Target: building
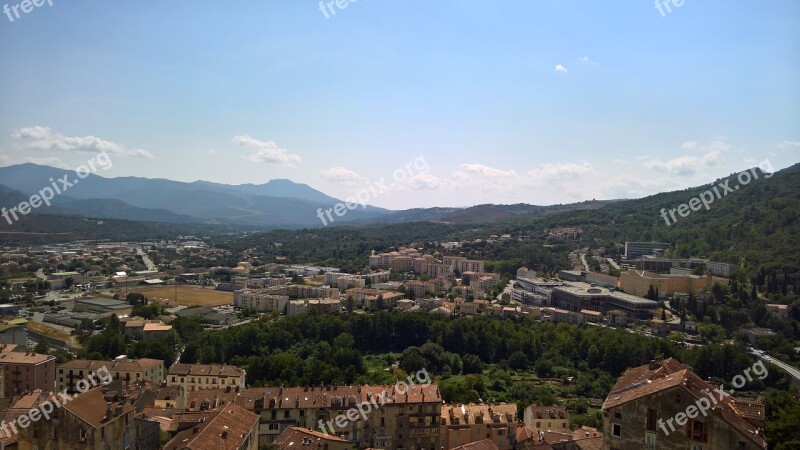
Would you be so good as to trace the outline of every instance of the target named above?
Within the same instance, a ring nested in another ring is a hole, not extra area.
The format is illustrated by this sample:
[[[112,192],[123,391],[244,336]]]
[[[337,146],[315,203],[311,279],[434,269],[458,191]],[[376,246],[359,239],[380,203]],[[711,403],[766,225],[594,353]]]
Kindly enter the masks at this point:
[[[764,406],[737,400],[726,393],[721,397],[715,386],[698,377],[693,371],[673,358],[625,370],[602,405],[604,420],[604,450],[634,450],[646,449],[765,450],[767,446],[763,430]],[[701,415],[698,411],[701,405],[708,405]]]
[[[40,420],[32,423],[30,427],[21,430],[18,446],[19,450],[56,449],[125,450],[135,448],[134,407],[124,399],[116,396],[107,399],[103,387],[97,387],[75,397],[60,408],[55,408],[53,420]]]
[[[665,251],[670,248],[671,243],[647,242],[625,242],[625,258],[629,260],[635,259],[641,256],[649,255],[660,256]]]
[[[27,319],[20,318],[18,319],[11,319],[0,322],[0,343],[5,344],[14,344],[23,346],[27,346],[28,336],[26,324],[29,323]]]
[[[780,317],[787,318],[789,317],[789,310],[788,305],[778,304],[768,304],[766,305],[768,312],[776,315]]]
[[[30,352],[23,352],[5,351],[11,347],[4,346],[3,350],[0,354],[0,367],[2,367],[5,387],[4,396],[8,398],[38,389],[47,392],[53,391],[55,387],[55,356]]]
[[[700,295],[704,291],[711,288],[715,282],[723,285],[727,285],[729,280],[721,278],[715,278],[709,275],[705,276],[678,274],[659,274],[651,272],[645,272],[633,270],[629,270],[620,273],[620,288],[628,293],[639,296],[646,296],[651,288],[658,291],[660,297],[670,297],[676,293],[690,293],[696,296]]]
[[[613,291],[586,283],[575,282],[561,286],[554,287],[552,293],[552,304],[556,307],[570,311],[577,312],[584,310],[598,311],[602,313],[606,313],[611,310],[620,310],[627,314],[629,318],[642,319],[649,319],[659,304],[655,301],[617,291]]]
[[[273,446],[280,450],[311,449],[316,450],[320,449],[331,450],[350,450],[355,448],[352,442],[337,437],[332,435],[306,428],[290,426],[285,429],[276,439],[273,443]]]
[[[289,299],[288,295],[274,295],[267,290],[259,289],[243,289],[234,291],[234,295],[233,306],[240,308],[248,308],[267,313],[275,311],[279,312],[283,312],[286,305]]]
[[[453,278],[454,274],[453,268],[451,265],[436,263],[429,263],[427,269],[427,273],[430,277],[435,278],[442,278],[449,279]]]
[[[323,299],[307,299],[289,300],[287,308],[287,316],[293,316],[306,313],[310,311],[314,311],[319,314],[328,314],[341,312],[342,306],[341,301],[337,298],[325,298]]]
[[[143,358],[139,360],[122,357],[113,361],[95,360],[73,360],[57,366],[56,372],[57,387],[59,391],[66,390],[70,395],[78,392],[76,385],[79,381],[84,379],[91,373],[95,373],[105,367],[114,379],[120,379],[125,386],[138,381],[149,381],[157,386],[164,381],[165,366],[163,360]]]
[[[499,450],[498,446],[490,439],[484,439],[482,440],[462,445],[454,448],[453,450]]]
[[[443,402],[437,385],[432,385],[390,386],[330,386],[241,388],[229,387],[218,389],[190,392],[188,411],[204,411],[232,401],[246,409],[260,415],[258,432],[260,445],[272,444],[283,431],[290,427],[311,428],[317,429],[324,427],[323,431],[363,448],[439,450],[439,419]],[[364,415],[356,414],[354,419],[349,419],[341,426],[335,424],[337,418],[354,409],[357,413],[359,407],[370,411]]]
[[[259,416],[233,403],[229,402],[217,410],[205,412],[197,424],[176,434],[162,449],[167,450],[206,450],[210,449],[253,450],[258,450],[258,432]]]
[[[745,334],[748,338],[751,344],[757,344],[758,339],[771,337],[776,335],[775,332],[767,328],[762,328],[756,327],[754,328],[750,328],[743,330]]]
[[[568,412],[565,407],[551,406],[544,406],[530,405],[523,411],[523,421],[525,426],[535,428],[536,430],[549,431],[554,431],[566,433],[570,433],[570,417]]]
[[[166,383],[168,386],[181,385],[189,392],[201,389],[213,389],[227,386],[244,388],[245,384],[245,378],[246,374],[245,370],[236,366],[215,364],[190,364],[176,363],[171,366],[167,374]]]
[[[514,449],[517,428],[518,424],[516,403],[503,403],[499,404],[490,404],[446,405],[442,406],[439,447],[449,449],[485,439],[489,440],[501,450],[509,450]]]
[[[130,314],[132,307],[130,304],[123,300],[117,300],[97,297],[99,298],[85,298],[75,299],[73,309],[77,312],[84,312],[105,313],[112,312],[119,315]]]

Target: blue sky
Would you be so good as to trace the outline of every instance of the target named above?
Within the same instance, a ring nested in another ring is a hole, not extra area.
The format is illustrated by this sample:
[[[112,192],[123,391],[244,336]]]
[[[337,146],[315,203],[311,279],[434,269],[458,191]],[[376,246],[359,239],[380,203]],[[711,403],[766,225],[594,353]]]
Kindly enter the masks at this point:
[[[792,0],[766,2],[689,0],[662,15],[652,1],[415,1],[361,0],[320,12],[319,1],[116,1],[52,0],[19,17],[0,15],[0,166],[31,161],[72,169],[105,148],[115,163],[103,176],[137,176],[236,183],[262,183],[274,178],[289,178],[343,199],[382,177],[393,187],[368,202],[390,208],[473,205],[487,202],[549,204],[596,199],[629,198],[702,184],[766,160],[777,170],[798,162],[800,146],[800,3]],[[0,0],[12,8],[17,0]]]

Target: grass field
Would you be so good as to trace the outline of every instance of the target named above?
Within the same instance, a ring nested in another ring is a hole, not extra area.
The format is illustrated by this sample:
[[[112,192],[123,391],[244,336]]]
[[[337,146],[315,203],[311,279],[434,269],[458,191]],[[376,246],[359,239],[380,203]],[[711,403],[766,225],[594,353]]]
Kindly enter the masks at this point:
[[[219,291],[209,287],[187,286],[177,286],[177,305],[191,306],[195,305],[206,306],[211,306],[228,305],[233,303],[233,292]],[[151,301],[157,301],[168,306],[175,306],[176,286],[140,289],[136,291],[142,294]]]

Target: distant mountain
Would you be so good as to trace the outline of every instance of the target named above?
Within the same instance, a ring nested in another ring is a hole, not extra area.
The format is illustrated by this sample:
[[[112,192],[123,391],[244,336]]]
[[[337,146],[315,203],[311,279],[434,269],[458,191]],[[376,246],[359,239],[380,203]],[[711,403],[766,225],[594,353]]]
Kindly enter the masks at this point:
[[[262,184],[231,185],[201,181],[188,183],[169,180],[134,177],[105,178],[92,173],[80,180],[74,172],[47,166],[32,164],[22,164],[0,168],[0,178],[6,186],[27,195],[33,194],[55,182],[61,189],[63,175],[68,174],[67,182],[72,183],[62,195],[84,202],[69,204],[63,199],[53,202],[71,212],[89,217],[152,220],[176,223],[202,222],[265,226],[300,227],[321,226],[317,211],[334,207],[338,200],[308,186],[287,180],[275,180]],[[380,217],[390,211],[380,208],[369,206],[349,211],[342,217],[335,217],[337,224]]]

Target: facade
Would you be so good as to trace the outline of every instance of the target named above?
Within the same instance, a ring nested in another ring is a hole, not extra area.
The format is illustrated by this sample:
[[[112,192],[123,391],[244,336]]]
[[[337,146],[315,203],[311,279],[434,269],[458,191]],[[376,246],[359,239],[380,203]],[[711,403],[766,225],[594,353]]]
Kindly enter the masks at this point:
[[[261,312],[283,312],[285,306],[288,301],[289,297],[285,295],[275,295],[266,290],[256,289],[242,289],[234,292],[234,297],[233,306],[240,308],[251,308]]]
[[[542,406],[530,405],[524,409],[523,421],[525,426],[534,428],[537,430],[570,433],[570,417],[568,412],[565,407],[551,406]]]
[[[727,286],[728,280],[709,276],[686,275],[680,274],[659,274],[651,272],[644,272],[632,270],[628,270],[620,273],[620,288],[626,292],[638,296],[646,296],[651,286],[656,289],[661,297],[670,296],[676,293],[690,293],[696,296],[700,295],[704,291],[711,288],[714,283],[720,283]]]
[[[442,405],[441,395],[437,385],[412,385],[406,389],[396,386],[349,386],[295,387],[287,388],[273,387],[240,389],[230,388],[189,392],[189,411],[205,411],[231,401],[260,416],[258,429],[259,443],[263,445],[275,442],[283,431],[290,427],[319,429],[323,426],[325,432],[364,448],[439,450],[439,421]],[[351,410],[356,412],[352,420],[345,420],[342,427],[335,424],[337,417],[348,414]],[[357,412],[359,407],[369,411],[363,416]]]
[[[515,448],[516,433],[518,424],[516,403],[503,403],[499,404],[490,404],[446,405],[442,407],[439,447],[450,449],[486,439],[488,439],[501,450],[511,450]]]
[[[650,255],[660,255],[671,246],[669,243],[650,242],[625,242],[625,258],[630,260],[635,259],[641,256]]]
[[[156,385],[160,384],[164,379],[165,368],[163,360],[150,359],[144,358],[136,360],[130,360],[126,358],[112,361],[96,360],[73,360],[57,366],[56,373],[57,387],[59,391],[66,390],[70,395],[78,392],[76,385],[79,381],[84,379],[91,373],[97,373],[100,369],[105,367],[114,379],[122,380],[123,386],[139,381],[148,381]]]
[[[765,450],[767,446],[763,430],[765,406],[736,400],[726,393],[721,397],[715,386],[703,380],[693,373],[691,369],[674,359],[670,358],[662,361],[654,361],[647,365],[629,369],[622,374],[606,399],[602,407],[604,418],[604,450],[676,449],[707,450]],[[697,409],[705,403],[708,407],[702,415]]]
[[[30,427],[21,430],[18,445],[19,450],[53,449],[64,449],[125,450],[135,447],[134,407],[124,399],[115,397],[107,400],[101,387],[97,387],[75,397],[61,408],[55,408],[53,420],[41,420],[32,423]]]
[[[649,319],[659,304],[655,301],[617,291],[611,291],[607,289],[585,283],[575,282],[553,288],[551,300],[553,304],[559,308],[575,312],[586,310],[597,311],[605,314],[609,311],[616,310],[624,312],[629,318],[642,319]]]
[[[4,396],[8,398],[38,389],[47,392],[53,391],[55,387],[55,356],[30,352],[23,352],[5,351],[8,347],[4,347],[4,351],[0,355],[0,367],[3,371],[5,389]]]
[[[245,370],[236,366],[215,364],[188,364],[176,363],[171,366],[166,378],[166,386],[182,385],[186,391],[190,392],[202,389],[213,389],[227,386],[244,388],[245,384],[245,378],[246,374]]]

